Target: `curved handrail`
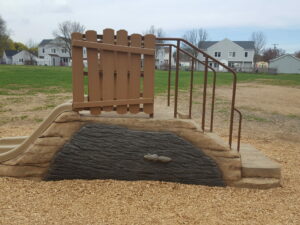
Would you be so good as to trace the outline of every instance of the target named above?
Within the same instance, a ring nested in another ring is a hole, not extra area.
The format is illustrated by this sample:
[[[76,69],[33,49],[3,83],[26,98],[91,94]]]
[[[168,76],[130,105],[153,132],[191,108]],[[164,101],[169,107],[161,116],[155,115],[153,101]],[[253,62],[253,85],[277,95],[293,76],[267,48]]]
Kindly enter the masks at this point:
[[[184,39],[180,38],[168,38],[156,37],[156,40],[165,41],[179,41],[183,42],[195,50],[199,52],[205,56],[206,57],[223,66],[223,67],[236,75],[235,71],[231,69],[231,68],[227,66],[223,63],[211,56],[205,52],[189,42]]]
[[[213,130],[213,121],[214,109],[215,95],[216,77],[216,70],[212,67],[208,65],[207,66],[208,68],[213,71],[213,84],[212,101],[211,115],[210,126],[210,132],[214,131]],[[201,64],[205,66],[206,64],[194,56],[192,55],[188,52],[180,48],[179,47],[179,51],[180,51],[188,56],[194,60],[195,60]],[[177,49],[178,49],[176,45],[168,43],[158,43],[155,45],[160,46],[169,46],[174,47]],[[189,117],[191,117],[191,102],[190,103],[190,108]],[[169,90],[168,89],[168,99],[170,94]],[[190,97],[192,94],[193,93],[190,93]],[[192,72],[193,70],[193,65],[192,67]],[[168,102],[169,104],[169,99]],[[190,100],[191,101],[191,97]]]
[[[205,58],[205,62],[206,66],[205,68],[207,68],[208,64],[207,66],[208,59],[210,59],[214,62],[217,63],[227,70],[232,73],[233,77],[232,95],[231,108],[230,116],[229,137],[229,142],[230,148],[232,145],[233,123],[235,106],[236,85],[237,80],[237,76],[235,71],[218,60],[209,55],[205,52],[189,42],[182,38],[170,38],[166,37],[166,38],[161,37],[157,37],[156,40],[163,41],[177,41],[177,48],[180,49],[180,42],[182,42],[203,55]],[[204,100],[206,97],[206,85],[207,79],[206,81],[207,75],[207,70],[205,69],[205,77],[204,86],[205,88],[203,98]],[[204,129],[204,122],[205,118],[203,116],[202,118],[202,129]],[[179,59],[179,54],[177,54],[176,62],[177,61],[178,63]],[[178,68],[176,68],[176,75],[178,75]],[[203,104],[203,111],[205,111],[205,104]],[[177,98],[176,94],[174,98]],[[174,107],[177,108],[177,105]],[[176,113],[175,111],[174,114]]]
[[[240,146],[241,132],[242,118],[242,114],[239,110],[235,108],[234,110],[239,114],[239,121],[238,134],[237,149],[238,153],[240,150]]]

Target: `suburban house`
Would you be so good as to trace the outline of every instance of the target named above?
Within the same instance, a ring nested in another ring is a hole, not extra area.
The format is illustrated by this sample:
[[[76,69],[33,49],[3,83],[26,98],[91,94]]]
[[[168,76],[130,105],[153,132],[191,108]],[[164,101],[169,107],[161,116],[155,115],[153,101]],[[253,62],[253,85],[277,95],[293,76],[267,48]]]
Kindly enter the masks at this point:
[[[269,61],[269,68],[275,69],[277,73],[283,73],[296,74],[300,74],[300,59],[290,54],[286,54],[274,59],[273,59]]]
[[[167,70],[169,67],[169,47],[162,47],[156,49],[155,60],[155,65],[156,69],[165,70]],[[179,65],[181,69],[190,69],[191,64],[190,59],[190,58],[183,54],[181,54],[180,59]],[[176,64],[173,55],[171,55],[171,67],[174,67]],[[174,48],[171,49],[174,50]],[[170,53],[173,54],[173,52]]]
[[[155,62],[155,67],[158,69],[163,69],[161,70],[168,69],[169,63],[169,47],[161,47],[156,49]],[[173,66],[175,64],[173,56],[171,54],[171,65]]]
[[[3,64],[23,65],[36,65],[37,60],[37,56],[36,56],[28,51],[24,50],[20,51],[14,50],[4,50],[1,62]]]
[[[70,57],[69,53],[65,47],[64,41],[58,38],[57,38],[55,39],[46,39],[42,40],[38,47],[38,65],[57,66],[66,66],[70,65],[71,58]]]
[[[254,41],[232,41],[228,39],[225,39],[221,41],[208,41],[202,42],[200,48],[208,54],[217,59],[224,64],[238,71],[242,71],[247,72],[253,70],[254,62]],[[223,72],[224,68],[216,63],[209,61],[209,65],[215,69]],[[198,57],[202,62],[206,59],[200,53]],[[196,64],[198,70],[203,70],[203,66],[199,64]]]

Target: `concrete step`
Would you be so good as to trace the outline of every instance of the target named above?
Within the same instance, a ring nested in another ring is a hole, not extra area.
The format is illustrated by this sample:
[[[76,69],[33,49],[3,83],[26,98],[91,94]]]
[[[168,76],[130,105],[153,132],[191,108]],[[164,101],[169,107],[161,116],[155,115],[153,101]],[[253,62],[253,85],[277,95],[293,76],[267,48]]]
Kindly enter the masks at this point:
[[[281,177],[281,168],[280,164],[272,160],[266,156],[261,152],[251,145],[247,144],[242,144],[240,150],[242,166],[242,177],[245,178],[275,178],[280,179]]]
[[[266,189],[278,187],[281,187],[280,180],[281,179],[271,178],[242,178],[242,179],[238,181],[233,184],[234,187],[245,188],[262,189]]]
[[[20,145],[0,145],[0,153],[3,153],[8,151]]]
[[[10,137],[0,138],[0,146],[3,145],[16,145],[20,144],[29,137],[27,136],[19,136],[15,137]]]

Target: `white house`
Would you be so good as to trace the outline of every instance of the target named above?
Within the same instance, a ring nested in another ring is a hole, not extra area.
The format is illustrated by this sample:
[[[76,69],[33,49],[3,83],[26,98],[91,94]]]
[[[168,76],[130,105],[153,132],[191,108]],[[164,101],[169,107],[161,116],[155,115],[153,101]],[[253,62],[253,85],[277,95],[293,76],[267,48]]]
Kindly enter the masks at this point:
[[[62,40],[58,38],[54,39],[46,39],[42,40],[38,47],[38,65],[57,66],[65,66],[69,65],[71,59],[69,53],[65,47],[63,40]]]
[[[215,58],[224,64],[238,71],[251,71],[254,65],[254,41],[232,41],[228,39],[225,39],[221,41],[206,41],[201,43],[201,49],[211,56]],[[209,65],[217,70],[221,71],[225,69],[213,61],[209,60]],[[201,61],[205,60],[201,53],[198,57]],[[203,69],[203,66],[198,64],[197,67],[199,69]]]
[[[277,73],[296,74],[300,74],[300,59],[290,54],[286,54],[277,58],[270,60],[269,64],[269,68],[274,69],[276,69]]]
[[[14,50],[6,50],[3,52],[2,63],[6,64],[21,65],[32,65],[36,64],[37,60],[37,56],[34,55],[28,51],[24,50],[20,51]]]
[[[155,62],[155,67],[158,69],[167,69],[169,65],[169,47],[161,47],[156,49]],[[172,66],[175,65],[174,59],[172,55],[171,56],[171,64]]]

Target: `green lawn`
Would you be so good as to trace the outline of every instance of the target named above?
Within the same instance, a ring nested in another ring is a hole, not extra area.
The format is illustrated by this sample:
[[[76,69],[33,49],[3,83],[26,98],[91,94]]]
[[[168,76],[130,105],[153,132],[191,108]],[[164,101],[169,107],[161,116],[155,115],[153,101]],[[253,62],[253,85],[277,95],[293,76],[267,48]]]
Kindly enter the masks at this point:
[[[21,90],[23,94],[32,94],[40,92],[46,93],[69,92],[71,91],[71,67],[28,66],[20,66],[0,65],[0,94],[5,95],[10,94],[20,94],[19,90]],[[293,86],[300,86],[300,74],[276,75],[250,74],[246,73],[238,73],[238,82],[257,82],[267,84]],[[155,93],[162,93],[166,91],[167,85],[167,79],[168,71],[156,71],[155,78]],[[190,72],[184,71],[180,71],[179,88],[182,89],[186,89],[189,87],[190,77]],[[229,73],[217,73],[217,85],[230,85],[232,80],[232,75]],[[203,81],[203,72],[195,72],[195,76],[194,80],[195,84],[201,84]],[[208,83],[212,83],[212,74],[209,72]],[[172,71],[172,83],[174,83],[175,71]]]

